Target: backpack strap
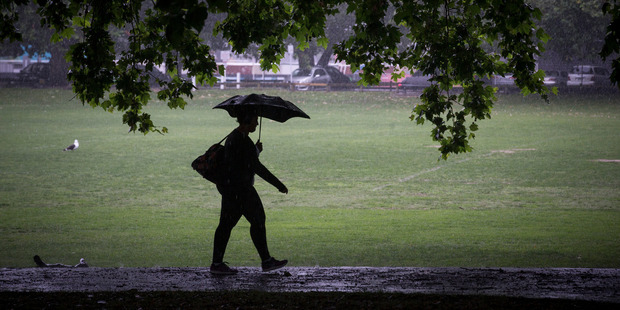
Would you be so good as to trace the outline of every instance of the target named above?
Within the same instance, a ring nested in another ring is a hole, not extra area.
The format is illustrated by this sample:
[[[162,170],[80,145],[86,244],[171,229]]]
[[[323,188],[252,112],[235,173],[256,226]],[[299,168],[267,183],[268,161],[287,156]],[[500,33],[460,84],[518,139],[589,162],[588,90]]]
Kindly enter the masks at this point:
[[[222,140],[217,143],[220,144],[225,140],[226,140],[231,133],[229,133],[229,134],[225,136]]]

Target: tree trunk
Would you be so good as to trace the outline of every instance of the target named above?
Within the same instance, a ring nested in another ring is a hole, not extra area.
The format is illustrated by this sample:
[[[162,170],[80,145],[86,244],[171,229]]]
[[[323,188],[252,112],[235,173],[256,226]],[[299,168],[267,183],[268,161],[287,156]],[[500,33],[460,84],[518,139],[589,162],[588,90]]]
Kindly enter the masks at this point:
[[[67,77],[69,66],[65,59],[65,55],[68,51],[68,47],[70,44],[69,40],[64,40],[62,41],[51,45],[50,52],[52,56],[50,60],[50,74],[48,82],[49,86],[61,87],[65,87],[69,85]]]
[[[302,51],[298,49],[295,49],[295,53],[298,59],[299,64],[299,68],[304,68],[308,69],[311,68],[315,66],[314,58],[314,54],[315,48],[309,47]]]
[[[332,55],[333,55],[333,49],[331,44],[329,44],[318,61],[317,65],[323,67],[327,67],[328,65]]]

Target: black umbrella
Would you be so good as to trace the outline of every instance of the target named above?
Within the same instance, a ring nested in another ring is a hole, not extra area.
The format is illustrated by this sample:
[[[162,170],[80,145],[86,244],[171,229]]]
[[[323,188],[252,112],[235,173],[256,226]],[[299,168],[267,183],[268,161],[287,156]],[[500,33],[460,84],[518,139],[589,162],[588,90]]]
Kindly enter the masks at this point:
[[[262,116],[279,122],[284,122],[293,117],[300,117],[310,119],[308,115],[292,103],[277,96],[270,96],[262,94],[251,94],[249,95],[237,95],[226,100],[214,107],[226,110],[231,117],[237,117],[239,113],[254,113],[261,117],[261,130],[262,128]],[[259,142],[260,140],[260,128],[259,130]]]

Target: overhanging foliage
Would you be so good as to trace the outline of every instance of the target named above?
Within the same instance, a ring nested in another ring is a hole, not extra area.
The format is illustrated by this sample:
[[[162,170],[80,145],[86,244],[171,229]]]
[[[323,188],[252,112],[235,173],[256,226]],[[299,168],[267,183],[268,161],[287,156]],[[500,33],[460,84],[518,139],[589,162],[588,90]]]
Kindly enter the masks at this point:
[[[362,83],[375,84],[388,66],[419,70],[432,75],[432,85],[424,90],[421,103],[412,111],[411,119],[420,124],[427,122],[433,123],[431,138],[441,143],[440,151],[444,160],[450,154],[471,151],[469,140],[475,137],[478,121],[490,117],[496,90],[484,83],[485,78],[512,73],[524,94],[536,93],[546,100],[549,91],[543,84],[543,73],[536,70],[535,60],[544,50],[543,44],[549,37],[535,23],[541,16],[541,11],[530,6],[523,0],[428,0],[424,1],[392,0],[263,0],[249,1],[213,0],[209,1],[187,0],[147,1],[141,0],[35,0],[42,23],[55,30],[54,40],[78,36],[78,42],[72,45],[66,56],[71,65],[69,77],[78,98],[84,103],[107,110],[123,112],[123,120],[134,132],[167,132],[167,128],[154,126],[149,114],[142,112],[151,98],[148,73],[154,66],[165,65],[172,80],[157,80],[161,87],[156,96],[173,108],[184,108],[187,98],[192,98],[193,85],[188,78],[181,77],[178,70],[184,70],[201,85],[216,83],[215,75],[223,69],[216,66],[210,45],[203,39],[208,15],[225,13],[225,18],[216,24],[212,36],[220,35],[229,42],[234,52],[242,53],[253,44],[258,44],[262,68],[276,70],[286,50],[286,39],[295,38],[303,48],[312,39],[324,47],[332,43],[339,60],[346,61],[354,69],[363,67]],[[334,15],[344,3],[355,19],[352,36],[339,42],[329,42],[325,33],[326,16]],[[16,6],[28,4],[23,0],[13,0],[2,5],[1,39],[19,40],[19,30],[11,26],[18,17],[13,13]],[[127,50],[115,50],[111,28],[124,30],[129,44]],[[462,91],[456,91],[455,86],[460,84]]]

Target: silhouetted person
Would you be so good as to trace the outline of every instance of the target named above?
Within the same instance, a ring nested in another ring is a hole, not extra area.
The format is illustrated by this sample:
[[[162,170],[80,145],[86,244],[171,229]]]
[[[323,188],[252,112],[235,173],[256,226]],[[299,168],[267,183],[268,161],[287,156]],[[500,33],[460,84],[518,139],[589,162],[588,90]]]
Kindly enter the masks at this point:
[[[250,235],[262,261],[262,270],[266,272],[281,268],[287,264],[287,260],[277,260],[270,255],[267,244],[265,222],[265,212],[260,198],[254,187],[254,175],[256,174],[274,186],[282,193],[288,193],[288,188],[264,166],[258,159],[258,154],[262,149],[262,145],[259,141],[256,146],[247,134],[255,131],[258,124],[257,116],[252,113],[238,116],[239,126],[230,133],[225,142],[225,159],[227,170],[227,176],[222,184],[217,185],[218,190],[222,196],[220,220],[214,238],[213,261],[209,271],[214,274],[236,274],[237,270],[229,268],[223,261],[226,248],[233,228],[243,215],[251,224]]]

